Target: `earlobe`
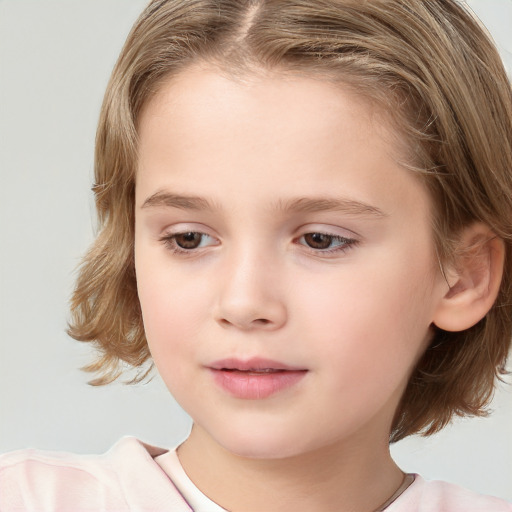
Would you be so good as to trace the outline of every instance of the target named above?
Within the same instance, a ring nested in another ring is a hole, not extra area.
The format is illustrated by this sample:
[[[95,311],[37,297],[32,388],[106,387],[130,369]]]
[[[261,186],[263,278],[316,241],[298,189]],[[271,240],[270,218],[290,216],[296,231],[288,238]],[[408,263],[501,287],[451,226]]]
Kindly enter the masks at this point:
[[[441,299],[435,312],[433,322],[438,328],[448,331],[461,331],[469,328],[476,324],[488,313],[495,301],[499,291],[503,273],[505,250],[504,242],[492,232],[489,227],[481,223],[477,223],[465,228],[462,234],[453,265],[445,270],[448,289]]]

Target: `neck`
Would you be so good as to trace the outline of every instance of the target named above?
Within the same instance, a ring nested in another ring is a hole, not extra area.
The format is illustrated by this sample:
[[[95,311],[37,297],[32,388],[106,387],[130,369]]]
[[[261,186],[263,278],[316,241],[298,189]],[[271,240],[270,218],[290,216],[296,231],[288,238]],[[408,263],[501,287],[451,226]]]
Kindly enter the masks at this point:
[[[347,443],[338,443],[296,456],[276,459],[259,459],[236,456],[219,445],[200,427],[194,426],[189,437],[178,450],[180,460],[187,474],[199,489],[213,501],[231,512],[245,512],[260,510],[270,512],[286,510],[303,511],[371,512],[379,508],[396,490],[401,485],[404,475],[391,459],[387,438],[369,438],[367,433],[358,433]]]

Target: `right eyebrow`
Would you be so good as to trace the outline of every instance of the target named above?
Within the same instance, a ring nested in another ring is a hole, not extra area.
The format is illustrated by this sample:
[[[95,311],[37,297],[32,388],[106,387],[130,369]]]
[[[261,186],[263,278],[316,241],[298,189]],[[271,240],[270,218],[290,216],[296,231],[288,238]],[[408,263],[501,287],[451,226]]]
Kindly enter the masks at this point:
[[[170,207],[187,210],[198,210],[196,211],[209,210],[211,211],[219,209],[219,208],[205,198],[194,196],[183,196],[163,191],[159,191],[148,197],[141,206],[142,209],[160,207]]]

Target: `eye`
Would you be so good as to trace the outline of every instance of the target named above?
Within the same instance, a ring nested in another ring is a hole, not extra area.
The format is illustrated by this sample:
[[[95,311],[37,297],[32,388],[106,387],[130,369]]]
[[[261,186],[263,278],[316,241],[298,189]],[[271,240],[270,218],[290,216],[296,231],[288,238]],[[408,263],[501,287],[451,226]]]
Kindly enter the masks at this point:
[[[207,234],[199,232],[187,231],[163,236],[160,240],[170,249],[175,253],[189,253],[201,248],[219,244],[214,238]]]
[[[185,233],[180,233],[173,236],[174,241],[180,248],[185,249],[194,249],[199,247],[203,241],[203,239],[205,236],[204,234],[196,232],[187,232]]]
[[[356,240],[336,235],[318,232],[313,232],[311,233],[307,233],[301,236],[298,240],[301,245],[304,245],[319,252],[328,252],[345,251],[357,242]]]

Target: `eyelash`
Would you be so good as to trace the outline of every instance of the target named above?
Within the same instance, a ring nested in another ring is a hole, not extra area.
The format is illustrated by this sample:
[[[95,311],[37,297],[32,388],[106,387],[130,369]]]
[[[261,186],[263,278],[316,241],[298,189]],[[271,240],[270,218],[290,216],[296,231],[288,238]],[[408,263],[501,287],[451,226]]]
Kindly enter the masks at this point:
[[[330,243],[339,242],[339,245],[335,246],[331,248],[323,249],[317,249],[306,245],[300,244],[316,254],[325,254],[340,253],[344,253],[356,245],[358,242],[357,240],[341,236],[328,233],[313,231],[315,232],[304,233],[298,240],[302,239],[308,235],[320,235],[324,237],[328,237],[330,239]]]
[[[330,244],[337,242],[340,244],[332,248],[322,249],[314,248],[303,244],[299,244],[316,255],[323,254],[344,253],[359,243],[356,239],[347,238],[342,236],[318,231],[312,231],[314,232],[305,233],[295,240],[300,240],[309,235],[321,235],[329,238]],[[197,253],[198,247],[186,249],[179,246],[176,241],[177,237],[190,234],[211,237],[208,234],[195,231],[185,231],[163,236],[158,240],[161,242],[174,254],[185,256],[191,256]],[[218,244],[213,244],[214,246]]]
[[[180,236],[194,234],[192,235],[210,236],[205,233],[194,231],[185,231],[167,235],[165,235],[159,239],[173,254],[176,254],[186,256],[192,256],[196,252],[198,248],[194,248],[186,249],[180,247],[176,242],[176,238]]]

